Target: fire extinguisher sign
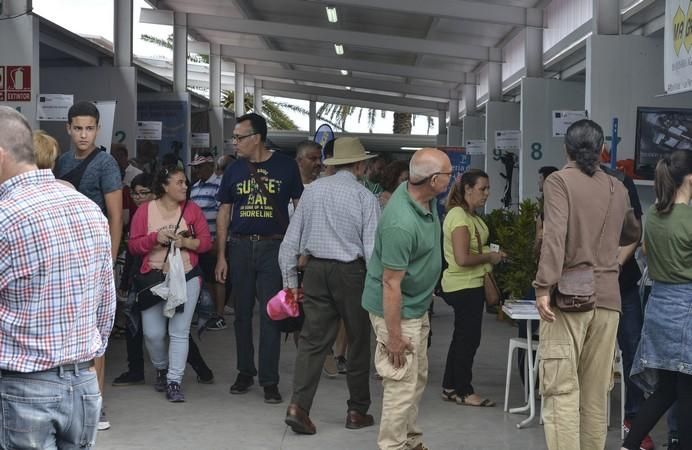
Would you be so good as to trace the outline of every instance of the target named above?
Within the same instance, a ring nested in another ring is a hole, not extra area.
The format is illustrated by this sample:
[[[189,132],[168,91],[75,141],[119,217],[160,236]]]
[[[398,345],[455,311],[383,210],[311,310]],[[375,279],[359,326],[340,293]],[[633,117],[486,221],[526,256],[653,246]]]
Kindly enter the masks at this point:
[[[4,76],[4,87],[6,91],[4,100],[10,102],[26,102],[31,101],[31,66],[6,66]],[[2,83],[0,83],[0,91],[2,91]]]
[[[5,101],[5,80],[4,82],[5,76],[5,68],[4,66],[0,66],[0,101]]]

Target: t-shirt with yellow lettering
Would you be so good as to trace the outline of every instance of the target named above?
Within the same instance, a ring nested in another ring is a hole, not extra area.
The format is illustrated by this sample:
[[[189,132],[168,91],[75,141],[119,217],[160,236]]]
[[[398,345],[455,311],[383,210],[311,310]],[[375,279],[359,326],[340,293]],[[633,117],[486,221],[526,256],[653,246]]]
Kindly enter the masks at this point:
[[[443,224],[443,246],[445,259],[449,267],[444,271],[441,284],[444,292],[452,292],[464,289],[475,288],[483,286],[485,273],[492,270],[490,263],[463,267],[458,265],[454,257],[452,238],[453,231],[460,227],[467,227],[469,234],[469,250],[471,254],[479,254],[478,241],[476,237],[476,229],[480,236],[484,254],[490,251],[487,243],[489,236],[489,231],[487,226],[481,218],[476,215],[471,215],[460,207],[454,207],[447,214]]]

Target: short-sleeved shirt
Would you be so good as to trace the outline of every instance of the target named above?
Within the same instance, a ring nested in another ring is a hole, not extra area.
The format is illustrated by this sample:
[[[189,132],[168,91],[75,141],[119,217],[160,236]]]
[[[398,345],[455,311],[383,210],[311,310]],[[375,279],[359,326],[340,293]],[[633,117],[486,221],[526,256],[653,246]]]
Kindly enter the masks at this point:
[[[285,234],[288,222],[288,204],[290,200],[299,198],[304,190],[298,167],[295,160],[275,151],[268,160],[258,163],[254,163],[259,177],[263,182],[268,193],[272,196],[271,200],[266,198],[252,176],[246,160],[240,160],[226,168],[217,198],[223,204],[233,204],[233,213],[230,226],[230,232],[234,234],[249,235],[253,234],[266,235]],[[279,207],[279,211],[274,210]]]
[[[390,199],[382,215],[376,232],[375,245],[368,267],[362,301],[363,308],[376,315],[383,317],[383,286],[382,277],[385,268],[397,271],[407,271],[401,283],[402,303],[401,318],[406,319],[421,318],[428,310],[434,288],[437,283],[441,269],[440,228],[439,218],[435,208],[435,199],[430,201],[430,210],[426,210],[412,198],[408,192],[408,182],[400,184]]]
[[[91,161],[85,170],[79,184],[76,188],[81,193],[96,203],[104,214],[107,213],[104,195],[122,189],[123,184],[120,169],[116,161],[111,155],[96,148],[94,151],[99,152]],[[55,170],[56,178],[60,178],[76,168],[84,160],[75,158],[75,152],[72,150],[61,155],[56,164]]]
[[[454,207],[448,213],[443,223],[444,249],[444,254],[448,267],[443,273],[442,286],[444,292],[452,292],[464,289],[476,288],[483,286],[485,273],[491,270],[491,264],[481,264],[474,266],[462,267],[457,264],[454,255],[452,240],[452,233],[459,227],[467,228],[469,235],[469,253],[474,254],[480,254],[476,230],[480,236],[483,252],[487,254],[490,250],[487,244],[489,233],[488,227],[479,216],[473,216],[460,207]]]
[[[212,238],[215,239],[216,235],[216,223],[219,207],[219,203],[216,198],[221,184],[222,177],[214,173],[207,181],[200,180],[194,184],[191,190],[190,199],[200,207],[207,221]]]
[[[652,280],[666,283],[679,284],[692,282],[692,207],[681,204],[675,204],[670,214],[661,216],[656,210],[655,206],[651,206],[647,214],[644,238],[647,251],[649,274]]]

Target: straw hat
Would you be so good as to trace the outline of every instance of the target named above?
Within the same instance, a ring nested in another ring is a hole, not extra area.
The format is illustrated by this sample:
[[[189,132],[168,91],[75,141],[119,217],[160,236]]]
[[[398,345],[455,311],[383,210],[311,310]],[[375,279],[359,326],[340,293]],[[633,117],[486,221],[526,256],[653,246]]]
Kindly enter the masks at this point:
[[[333,157],[323,160],[324,165],[332,166],[349,164],[373,158],[374,158],[378,155],[367,153],[365,150],[359,139],[354,137],[343,137],[335,140],[334,145],[334,153]]]

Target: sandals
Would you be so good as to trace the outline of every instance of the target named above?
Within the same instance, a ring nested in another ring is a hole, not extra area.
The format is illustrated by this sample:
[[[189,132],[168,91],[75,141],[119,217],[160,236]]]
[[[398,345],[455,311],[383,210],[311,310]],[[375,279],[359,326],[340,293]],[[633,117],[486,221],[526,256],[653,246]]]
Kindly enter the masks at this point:
[[[491,400],[486,398],[481,400],[481,402],[477,404],[475,403],[471,403],[467,401],[468,397],[474,394],[469,394],[469,395],[458,397],[457,403],[460,405],[478,407],[492,407],[496,405],[496,403],[495,402]]]
[[[456,392],[457,391],[451,390],[447,390],[443,389],[442,394],[442,399],[445,401],[458,403],[460,402],[460,398]]]

